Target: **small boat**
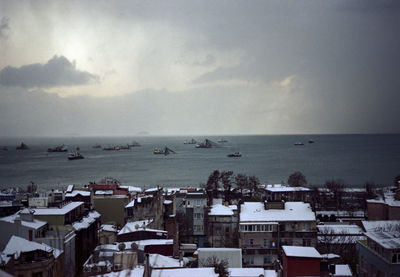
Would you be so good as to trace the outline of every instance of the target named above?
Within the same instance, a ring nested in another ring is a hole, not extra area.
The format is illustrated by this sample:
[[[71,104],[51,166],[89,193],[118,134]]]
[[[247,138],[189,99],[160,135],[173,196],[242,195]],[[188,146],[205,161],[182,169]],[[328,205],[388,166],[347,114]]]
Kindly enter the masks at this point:
[[[29,148],[27,145],[22,142],[21,145],[16,147],[16,150],[28,150]]]
[[[305,144],[301,142],[297,142],[293,144],[296,146],[302,146]]]
[[[229,141],[223,138],[222,138],[216,142],[221,143],[225,143]]]
[[[117,146],[122,150],[129,150],[130,148],[130,146],[128,145],[123,146],[125,145],[120,145],[122,146]]]
[[[242,156],[240,152],[233,152],[235,153],[228,154],[227,157],[241,157]]]
[[[153,154],[161,154],[165,155],[172,154],[170,153],[176,154],[176,152],[169,148],[168,147],[164,147],[164,149],[160,149],[156,148],[153,150]]]
[[[196,144],[197,143],[195,139],[194,141],[193,137],[192,139],[188,141],[184,141],[184,144]]]
[[[315,142],[313,141],[315,140],[309,140],[308,143],[310,143],[310,144]]]
[[[91,147],[97,149],[98,149],[102,148],[100,144],[95,144],[95,145]]]
[[[2,151],[8,151],[8,148],[5,146],[3,146],[1,147],[0,148]]]
[[[66,147],[63,145],[59,145],[61,146],[57,146],[50,148],[48,148],[47,152],[66,152],[68,151]]]
[[[127,145],[130,147],[140,147],[141,145],[136,141],[132,141],[132,143]]]
[[[84,159],[84,158],[77,150],[76,152],[70,153],[68,156],[68,160],[73,160]]]

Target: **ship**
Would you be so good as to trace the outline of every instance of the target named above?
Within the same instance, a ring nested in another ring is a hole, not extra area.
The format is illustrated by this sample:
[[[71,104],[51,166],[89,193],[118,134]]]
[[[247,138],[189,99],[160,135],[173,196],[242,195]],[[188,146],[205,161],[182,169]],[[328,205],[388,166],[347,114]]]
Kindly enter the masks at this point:
[[[22,142],[21,145],[16,147],[16,150],[29,150],[29,147],[25,144]]]
[[[164,147],[164,149],[160,149],[156,148],[153,150],[153,154],[160,154],[167,155],[173,153],[171,154],[176,154],[176,152],[169,148],[168,147]]]
[[[111,146],[109,147],[104,147],[103,150],[108,151],[117,151],[121,149],[119,146]]]
[[[192,138],[192,139],[188,141],[184,141],[184,144],[195,144],[198,142]]]
[[[117,146],[122,150],[129,150],[130,148],[129,144],[125,145]]]
[[[313,141],[315,140],[309,140],[308,143],[310,143],[310,144],[315,142]]]
[[[76,152],[70,153],[68,156],[68,160],[73,160],[84,159],[84,158],[77,150]]]
[[[140,147],[141,145],[136,141],[131,141],[133,142],[127,145],[130,147]]]
[[[94,144],[96,145],[92,146],[92,148],[99,149],[103,147],[99,144]]]
[[[217,147],[218,145],[218,144],[208,139],[205,139],[205,141],[195,145],[196,148],[208,148]]]
[[[233,152],[235,153],[228,154],[227,157],[241,157],[242,156],[240,152]]]
[[[47,152],[67,152],[68,150],[64,145],[61,145],[57,146],[50,148],[47,149]]]
[[[302,142],[297,142],[293,144],[296,146],[302,146],[305,144]]]
[[[229,141],[223,138],[220,139],[216,142],[221,143],[225,143]]]

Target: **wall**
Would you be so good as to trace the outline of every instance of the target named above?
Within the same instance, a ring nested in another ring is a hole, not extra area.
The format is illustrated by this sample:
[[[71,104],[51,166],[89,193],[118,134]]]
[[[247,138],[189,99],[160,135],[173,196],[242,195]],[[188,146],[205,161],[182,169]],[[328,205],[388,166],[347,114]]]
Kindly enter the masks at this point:
[[[320,259],[314,258],[287,257],[284,253],[283,256],[283,273],[282,277],[303,276],[320,276]]]
[[[125,225],[124,212],[125,214],[125,206],[128,204],[129,200],[127,196],[123,197],[94,197],[94,209],[100,213],[102,219],[102,223],[114,222],[121,227]]]

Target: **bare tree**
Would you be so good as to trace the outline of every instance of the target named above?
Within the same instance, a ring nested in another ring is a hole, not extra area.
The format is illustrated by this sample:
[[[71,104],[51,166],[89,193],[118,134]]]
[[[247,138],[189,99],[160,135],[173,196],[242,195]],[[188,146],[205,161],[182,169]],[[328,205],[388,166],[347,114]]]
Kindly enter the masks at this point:
[[[289,185],[294,187],[298,187],[306,185],[307,183],[306,177],[299,171],[296,171],[290,175],[287,182],[288,182]]]
[[[199,261],[200,265],[203,267],[214,267],[214,271],[220,276],[218,277],[227,277],[229,276],[228,265],[228,261],[224,259],[221,260],[216,257],[217,256],[211,256],[213,257],[208,257],[207,259]]]

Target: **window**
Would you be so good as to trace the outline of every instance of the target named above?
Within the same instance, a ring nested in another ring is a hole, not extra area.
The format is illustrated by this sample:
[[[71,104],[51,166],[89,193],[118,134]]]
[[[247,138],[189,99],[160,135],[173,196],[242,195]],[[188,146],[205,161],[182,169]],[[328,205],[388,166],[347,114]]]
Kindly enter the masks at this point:
[[[311,239],[303,239],[303,246],[311,246]]]
[[[392,263],[400,263],[400,252],[394,252],[392,256]]]
[[[226,233],[230,233],[230,228],[229,227],[225,227],[225,231]]]
[[[253,245],[254,243],[254,239],[249,239],[249,245]]]
[[[245,259],[246,263],[246,264],[251,265],[255,264],[254,263],[254,256],[252,255],[246,255]]]
[[[265,239],[264,240],[264,247],[269,247],[269,240]]]
[[[264,264],[270,264],[272,260],[270,255],[265,255],[264,258]]]
[[[203,217],[204,216],[200,213],[194,213],[194,218],[197,219],[202,219]]]

